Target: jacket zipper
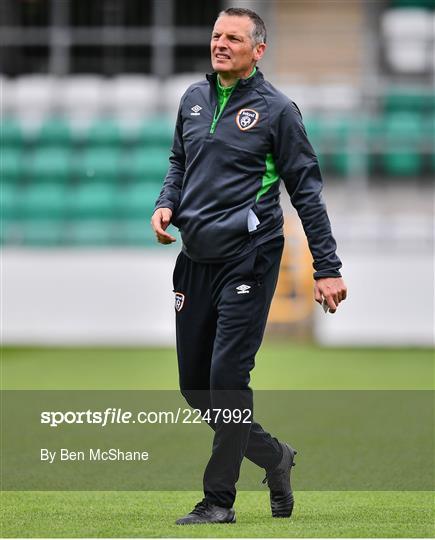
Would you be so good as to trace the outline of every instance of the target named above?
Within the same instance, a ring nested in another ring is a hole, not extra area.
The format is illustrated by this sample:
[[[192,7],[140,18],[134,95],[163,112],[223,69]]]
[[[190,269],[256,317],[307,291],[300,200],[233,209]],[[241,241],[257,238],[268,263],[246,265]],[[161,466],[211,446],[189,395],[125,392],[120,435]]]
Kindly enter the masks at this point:
[[[216,105],[213,117],[213,120],[210,129],[209,133],[214,135],[216,128],[217,124],[219,121],[227,105],[233,94],[239,83],[239,81],[237,81],[224,105],[220,110],[218,114],[215,113],[217,113],[218,105]],[[215,89],[217,95],[217,90],[215,87]],[[218,100],[219,102],[219,97]]]

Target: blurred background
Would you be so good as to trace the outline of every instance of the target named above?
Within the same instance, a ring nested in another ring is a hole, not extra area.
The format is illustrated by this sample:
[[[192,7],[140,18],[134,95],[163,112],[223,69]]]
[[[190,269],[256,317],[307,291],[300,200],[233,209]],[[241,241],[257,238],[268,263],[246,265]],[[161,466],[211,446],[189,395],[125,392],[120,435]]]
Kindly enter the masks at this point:
[[[269,336],[291,336],[330,345],[372,345],[429,346],[433,344],[433,180],[435,169],[435,0],[283,0],[255,1],[149,0],[2,0],[0,4],[0,31],[1,145],[2,339],[4,344],[109,344],[174,345],[173,297],[171,275],[181,241],[170,247],[157,245],[148,222],[168,166],[168,159],[178,101],[187,86],[210,71],[209,38],[218,11],[232,5],[257,10],[268,28],[268,52],[259,67],[268,79],[291,98],[301,108],[308,135],[318,155],[325,182],[324,194],[350,294],[335,315],[326,315],[313,300],[312,261],[297,217],[284,191],[282,201],[286,216],[286,249],[268,327]]]

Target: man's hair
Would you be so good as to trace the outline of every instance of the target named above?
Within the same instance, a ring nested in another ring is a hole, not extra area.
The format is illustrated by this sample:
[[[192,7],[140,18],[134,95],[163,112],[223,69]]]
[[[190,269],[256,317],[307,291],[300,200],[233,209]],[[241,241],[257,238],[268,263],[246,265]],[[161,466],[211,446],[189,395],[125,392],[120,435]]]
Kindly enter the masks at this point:
[[[266,29],[264,22],[259,15],[250,9],[242,8],[231,7],[224,10],[219,13],[218,18],[223,15],[234,16],[240,16],[238,17],[246,16],[253,22],[254,26],[252,33],[252,38],[254,45],[262,43],[266,43],[267,34]]]

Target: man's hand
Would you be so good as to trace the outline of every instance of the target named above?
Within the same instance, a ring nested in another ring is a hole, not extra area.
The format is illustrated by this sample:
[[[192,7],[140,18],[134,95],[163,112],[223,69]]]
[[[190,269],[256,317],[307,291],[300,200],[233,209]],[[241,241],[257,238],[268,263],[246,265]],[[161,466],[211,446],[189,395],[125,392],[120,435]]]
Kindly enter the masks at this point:
[[[164,244],[169,244],[175,242],[176,238],[165,232],[170,223],[172,215],[172,210],[168,208],[158,208],[154,213],[151,219],[151,225],[155,233],[158,242]]]
[[[314,297],[317,303],[322,304],[325,299],[330,313],[335,313],[340,302],[346,299],[347,293],[347,288],[342,278],[336,278],[328,277],[326,278],[321,278],[315,281],[314,290]]]

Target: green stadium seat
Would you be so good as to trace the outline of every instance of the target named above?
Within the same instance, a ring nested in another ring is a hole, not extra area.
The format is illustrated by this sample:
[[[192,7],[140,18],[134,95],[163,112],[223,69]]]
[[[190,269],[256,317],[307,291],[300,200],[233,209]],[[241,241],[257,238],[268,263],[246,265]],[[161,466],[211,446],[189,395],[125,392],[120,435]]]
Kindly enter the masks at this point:
[[[387,131],[386,118],[383,116],[372,116],[366,118],[364,126],[368,151],[368,158],[369,172],[377,174],[384,174],[383,158],[387,147]]]
[[[402,142],[408,144],[421,140],[423,129],[423,119],[419,114],[405,113],[399,113],[390,115],[385,118],[386,132],[387,137],[389,140]]]
[[[324,138],[323,123],[321,119],[317,117],[307,117],[304,121],[304,125],[310,142],[317,156],[320,165],[323,169],[326,165],[326,160],[325,158],[326,154],[324,146]]]
[[[6,147],[1,149],[0,170],[0,179],[2,183],[16,183],[20,181],[22,177],[24,171],[22,155],[21,151],[15,148]]]
[[[402,150],[392,149],[385,154],[384,159],[384,169],[387,174],[394,176],[416,176],[420,174],[422,169],[422,161],[420,156],[416,152],[414,153],[408,151],[406,152]]]
[[[14,118],[6,117],[1,119],[0,140],[0,146],[3,152],[4,148],[12,147],[20,147],[23,143],[23,134],[20,126],[18,122]]]
[[[157,199],[161,189],[161,185],[152,183],[138,183],[126,187],[118,194],[118,201],[119,215],[124,218],[131,219],[141,219],[149,222]]]
[[[369,154],[368,156],[370,173],[383,173],[383,170],[381,160],[381,156],[385,149],[386,139],[386,126],[384,116],[371,116],[366,118],[365,125],[366,141]]]
[[[435,112],[435,93],[433,90],[424,88],[414,88],[410,87],[406,88],[395,87],[384,96],[384,108],[387,113],[405,112],[416,113],[431,113]]]
[[[435,171],[435,114],[423,118],[423,142],[422,146],[423,150],[423,158],[425,165],[425,170],[430,174]]]
[[[332,117],[308,117],[304,123],[310,143],[311,143],[321,165],[322,171],[332,171],[339,174],[347,174],[349,167],[349,158],[347,150],[347,140],[349,133],[349,121],[346,117],[338,116]]]
[[[17,205],[19,197],[20,191],[15,185],[11,184],[3,184],[1,187],[1,196],[0,200],[1,204],[1,218],[2,222],[8,220],[14,219],[17,215]]]
[[[48,147],[37,149],[34,153],[30,160],[26,163],[27,173],[30,180],[34,182],[54,182],[65,183],[71,178],[71,155],[69,151],[65,149]]]
[[[422,145],[424,141],[423,122],[419,114],[405,113],[396,113],[385,118],[385,150],[382,154],[382,159],[384,171],[389,175],[400,176],[406,176],[419,175],[422,170],[422,166],[423,162],[421,153]]]
[[[350,147],[347,151],[338,151],[331,154],[331,169],[337,174],[341,176],[357,175],[366,173],[370,168],[371,159],[369,155],[361,151],[353,151]]]
[[[62,245],[64,236],[65,224],[61,221],[42,220],[44,221],[26,221],[21,224],[21,236],[23,244],[29,246],[36,246],[40,247],[45,246],[49,247]]]
[[[367,146],[368,132],[368,118],[364,116],[348,117],[339,117],[328,119],[325,125],[326,136],[330,146],[328,160],[330,169],[337,174],[345,176],[363,174],[367,172],[371,166],[371,157]]]
[[[80,221],[70,222],[68,232],[67,240],[69,244],[76,246],[86,246],[90,247],[111,245],[113,242],[113,223],[110,221],[97,221],[88,220],[84,221]]]
[[[413,8],[434,9],[435,7],[434,0],[391,0],[391,7],[398,8]]]
[[[87,183],[79,185],[71,191],[68,207],[68,213],[72,218],[89,219],[109,219],[116,215],[118,191],[112,184],[99,182],[97,183]]]
[[[72,135],[70,125],[65,119],[61,118],[52,117],[45,120],[36,136],[36,143],[40,146],[48,146],[69,147],[72,141]]]
[[[119,149],[106,148],[87,148],[82,155],[77,156],[74,167],[75,173],[81,182],[85,181],[100,182],[114,182],[120,179],[121,167],[121,157]]]
[[[428,168],[430,172],[435,172],[435,114],[434,114],[425,119],[424,126],[424,133],[426,144],[426,148]]]
[[[320,118],[314,117],[307,117],[304,122],[305,128],[308,136],[310,140],[315,141],[321,141],[323,134],[323,125]]]
[[[20,191],[16,206],[17,210],[17,216],[22,219],[29,220],[59,220],[64,218],[66,214],[68,199],[68,190],[64,185],[56,183],[43,183],[41,184],[31,184]]]
[[[349,171],[350,163],[348,147],[347,145],[349,136],[350,127],[348,118],[339,116],[323,118],[321,136],[322,144],[322,148],[325,153],[325,165],[327,170],[333,171],[341,175],[346,175]]]
[[[119,124],[113,119],[107,118],[109,119],[99,119],[93,123],[85,134],[84,141],[88,146],[101,146],[106,147],[115,146],[115,147],[120,145],[122,141],[122,136]]]
[[[159,146],[167,150],[169,150],[172,144],[174,132],[174,123],[164,117],[159,117],[157,118],[149,119],[144,122],[140,128],[138,134],[138,143],[144,145]]]
[[[169,166],[169,152],[163,148],[144,147],[135,150],[125,161],[125,173],[128,178],[137,181],[147,181],[159,183],[162,183],[167,173]]]

